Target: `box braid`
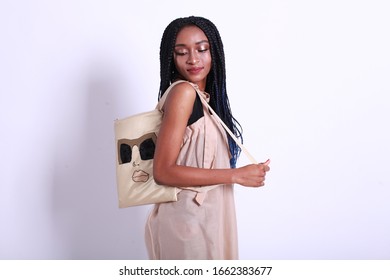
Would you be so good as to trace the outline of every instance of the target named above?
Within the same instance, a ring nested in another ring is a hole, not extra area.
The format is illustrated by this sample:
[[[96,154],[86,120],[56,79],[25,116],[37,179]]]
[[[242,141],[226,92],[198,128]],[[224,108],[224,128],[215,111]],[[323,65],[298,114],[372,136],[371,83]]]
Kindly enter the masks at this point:
[[[160,52],[160,80],[159,99],[169,86],[177,77],[177,71],[174,64],[174,48],[178,32],[185,26],[194,25],[201,29],[209,40],[212,63],[211,69],[207,79],[205,91],[210,94],[210,105],[234,134],[242,141],[242,129],[237,120],[233,117],[226,89],[226,80],[225,59],[223,45],[219,32],[214,24],[206,18],[192,16],[173,20],[166,28],[161,41]],[[241,150],[236,143],[228,135],[229,146],[232,157],[229,164],[234,168]]]

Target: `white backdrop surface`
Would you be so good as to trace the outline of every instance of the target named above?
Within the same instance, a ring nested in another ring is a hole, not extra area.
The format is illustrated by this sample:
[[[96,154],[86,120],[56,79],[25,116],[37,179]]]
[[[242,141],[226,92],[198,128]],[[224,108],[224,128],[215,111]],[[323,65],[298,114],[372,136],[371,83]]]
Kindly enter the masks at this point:
[[[14,1],[0,0],[0,134],[0,259],[147,259],[143,236],[148,206],[118,209],[115,181],[115,149],[113,141],[113,120],[154,108],[159,84],[159,44],[164,27],[174,18],[191,15],[199,15],[211,19],[219,28],[225,47],[228,77],[228,91],[234,113],[244,128],[245,144],[260,162],[271,158],[271,171],[268,175],[266,187],[259,189],[248,189],[236,185],[236,203],[238,218],[240,253],[241,259],[390,259],[390,181],[389,177],[390,135],[387,125],[390,118],[390,36],[390,4],[385,0],[293,1],[197,1],[189,4],[176,0],[163,1],[101,0]],[[239,164],[248,163],[243,154]]]

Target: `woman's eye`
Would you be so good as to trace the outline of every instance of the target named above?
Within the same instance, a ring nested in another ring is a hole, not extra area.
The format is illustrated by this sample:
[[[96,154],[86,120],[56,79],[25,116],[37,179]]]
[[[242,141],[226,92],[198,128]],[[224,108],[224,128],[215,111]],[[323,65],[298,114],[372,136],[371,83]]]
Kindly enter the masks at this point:
[[[204,52],[207,52],[209,50],[206,48],[204,49],[200,49],[197,51],[202,53]]]
[[[187,54],[187,52],[176,51],[175,54],[179,56],[183,56]]]

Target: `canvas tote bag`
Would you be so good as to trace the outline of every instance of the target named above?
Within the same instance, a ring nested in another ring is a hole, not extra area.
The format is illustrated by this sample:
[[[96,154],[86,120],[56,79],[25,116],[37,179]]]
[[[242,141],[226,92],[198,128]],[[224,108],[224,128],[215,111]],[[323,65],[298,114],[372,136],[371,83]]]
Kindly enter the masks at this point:
[[[114,125],[116,149],[116,169],[117,187],[119,206],[121,208],[140,205],[160,203],[164,202],[177,201],[178,188],[170,186],[158,185],[153,178],[153,161],[155,145],[162,119],[162,108],[166,98],[173,86],[183,81],[177,81],[170,86],[160,100],[154,110],[142,113],[122,119],[115,120]]]

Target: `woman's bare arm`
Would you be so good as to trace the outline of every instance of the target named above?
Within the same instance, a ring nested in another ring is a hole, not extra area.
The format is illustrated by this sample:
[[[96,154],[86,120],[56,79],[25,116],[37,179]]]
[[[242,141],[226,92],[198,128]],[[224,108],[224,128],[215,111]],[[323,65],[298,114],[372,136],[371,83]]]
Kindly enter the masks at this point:
[[[196,93],[190,84],[182,83],[175,86],[171,91],[165,103],[164,110],[164,115],[157,141],[154,159],[154,178],[158,184],[182,187],[237,183],[242,185],[255,187],[264,185],[265,174],[269,169],[268,165],[260,164],[254,164],[234,169],[209,169],[181,166],[176,164],[180,150],[188,120],[192,112],[194,102],[196,97]]]

